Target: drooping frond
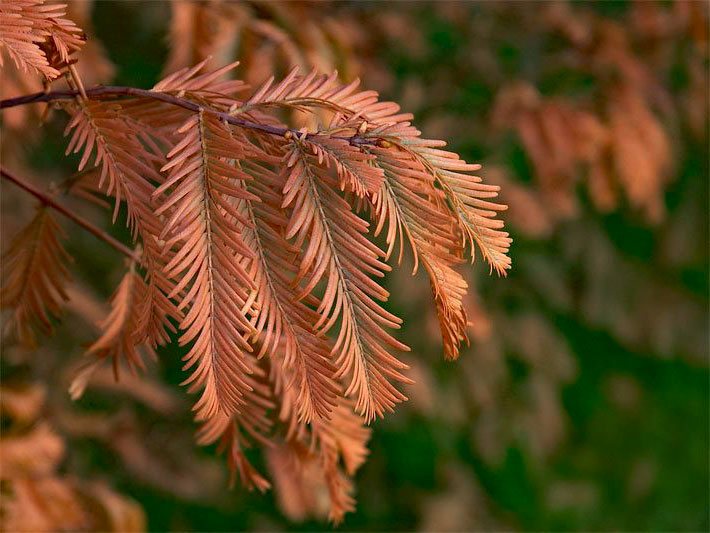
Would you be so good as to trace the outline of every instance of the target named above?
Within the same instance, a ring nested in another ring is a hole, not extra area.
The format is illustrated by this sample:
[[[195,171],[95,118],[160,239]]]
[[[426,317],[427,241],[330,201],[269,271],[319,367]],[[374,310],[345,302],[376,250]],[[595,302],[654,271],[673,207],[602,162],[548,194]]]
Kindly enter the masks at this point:
[[[467,318],[463,303],[468,284],[452,266],[460,261],[460,245],[455,242],[459,234],[463,235],[463,245],[469,244],[472,261],[477,247],[492,269],[504,276],[512,264],[507,254],[512,239],[502,229],[504,223],[495,216],[508,207],[491,201],[497,196],[498,186],[483,184],[481,178],[469,174],[481,167],[461,161],[457,155],[440,149],[446,143],[421,139],[418,131],[407,123],[375,129],[371,134],[379,137],[392,145],[385,149],[373,148],[378,155],[378,165],[384,165],[388,187],[384,187],[378,200],[379,226],[389,219],[388,241],[391,250],[397,233],[402,240],[403,226],[415,256],[415,265],[420,258],[430,278],[447,359],[457,359],[461,342],[468,341],[466,333]],[[394,149],[404,152],[398,156]]]
[[[470,164],[460,159],[457,154],[440,149],[447,144],[443,141],[422,139],[418,130],[405,122],[392,126],[384,126],[372,131],[370,135],[376,136],[399,147],[412,155],[413,159],[434,177],[436,186],[444,191],[448,206],[458,221],[464,237],[464,244],[468,243],[473,261],[476,247],[492,269],[502,276],[511,266],[511,260],[507,254],[512,241],[507,232],[503,231],[503,221],[495,218],[499,212],[505,210],[507,206],[491,201],[498,196],[499,186],[484,184],[481,178],[472,174],[482,168],[477,164]]]
[[[47,334],[52,332],[52,319],[60,315],[62,301],[69,300],[64,288],[70,279],[66,264],[71,259],[60,243],[64,234],[47,207],[40,206],[31,222],[13,239],[3,257],[3,283],[0,292],[0,306],[12,312],[5,327],[14,332],[17,338],[24,344],[31,347],[35,345],[35,334],[34,330],[38,328]]]
[[[452,268],[446,260],[435,260],[436,253],[426,254],[424,264],[429,276],[436,307],[438,320],[442,336],[445,359],[454,360],[458,358],[460,346],[464,342],[469,343],[466,331],[468,324],[467,314],[462,301],[468,291],[468,284],[459,272]]]
[[[498,196],[499,186],[484,184],[480,177],[469,174],[480,169],[480,165],[467,163],[461,160],[454,153],[427,147],[422,152],[431,155],[425,159],[435,168],[441,184],[461,223],[470,248],[472,261],[475,257],[476,246],[483,257],[499,275],[504,276],[511,267],[511,260],[508,253],[512,240],[507,232],[503,231],[504,222],[496,217],[500,211],[507,209],[507,205],[495,203],[493,200]]]
[[[467,290],[467,283],[452,266],[461,262],[459,255],[460,241],[457,237],[455,222],[442,200],[442,192],[435,188],[435,178],[417,163],[411,155],[394,147],[385,148],[371,147],[371,151],[377,158],[376,165],[384,171],[385,184],[373,198],[373,213],[377,223],[375,235],[379,234],[387,224],[386,240],[388,244],[388,258],[393,252],[399,240],[398,264],[402,261],[405,241],[409,243],[414,257],[414,271],[422,264],[429,277],[435,302],[447,360],[457,358],[460,344],[467,339],[466,333],[467,319],[462,300]]]
[[[252,323],[259,334],[261,348],[258,355],[271,354],[273,365],[280,365],[289,377],[284,386],[295,391],[294,405],[300,421],[307,424],[315,417],[327,418],[335,403],[339,389],[334,379],[335,369],[330,360],[330,347],[326,338],[316,335],[313,327],[319,315],[297,298],[293,282],[296,277],[298,250],[284,238],[288,221],[281,208],[280,182],[277,175],[254,162],[246,160],[240,164],[254,178],[245,184],[248,191],[259,198],[260,202],[243,202],[243,210],[250,224],[243,232],[243,238],[255,257],[248,267],[249,274],[257,282],[254,297],[257,305],[252,307]]]
[[[85,41],[82,30],[64,16],[66,11],[66,4],[45,4],[44,0],[0,0],[0,48],[6,50],[19,69],[40,73],[48,79],[53,79],[60,75],[60,69],[69,62],[71,54],[79,50]],[[2,57],[0,53],[0,66],[2,66]]]
[[[369,276],[382,277],[389,267],[379,259],[384,253],[366,238],[368,224],[351,211],[350,206],[335,191],[328,175],[311,154],[304,150],[298,141],[294,141],[286,157],[287,179],[284,188],[284,206],[292,206],[292,212],[287,231],[287,238],[295,237],[298,247],[304,246],[298,276],[305,282],[299,296],[303,297],[311,293],[323,278],[327,284],[318,309],[320,317],[315,327],[323,334],[340,321],[339,334],[333,349],[338,378],[346,377],[349,382],[344,395],[356,397],[356,410],[369,421],[389,410],[407,398],[390,383],[389,379],[405,383],[410,381],[400,372],[408,367],[389,353],[389,349],[408,350],[406,346],[395,339],[386,331],[386,327],[399,327],[401,320],[383,309],[376,301],[386,301],[389,293]]]
[[[81,172],[94,156],[94,166],[100,166],[99,189],[106,187],[106,194],[115,198],[114,217],[115,221],[121,201],[127,200],[128,224],[134,236],[139,232],[137,225],[145,220],[146,213],[139,211],[147,208],[136,201],[131,201],[125,196],[132,197],[137,186],[145,196],[146,188],[150,199],[151,183],[159,182],[161,178],[154,166],[156,161],[152,153],[143,147],[135,131],[122,118],[120,105],[93,101],[81,102],[65,130],[65,135],[72,134],[65,153],[82,153],[78,168]]]
[[[243,157],[244,147],[229,136],[229,129],[215,117],[202,111],[189,119],[178,131],[183,137],[168,155],[169,161],[162,169],[168,172],[167,180],[154,193],[156,197],[166,193],[157,213],[167,218],[162,235],[167,241],[166,248],[175,248],[174,256],[164,269],[166,275],[177,282],[170,295],[179,299],[179,309],[187,313],[179,325],[183,332],[180,345],[193,344],[185,358],[185,369],[192,368],[194,374],[184,383],[190,383],[190,393],[203,388],[201,397],[195,407],[199,419],[211,418],[219,412],[230,415],[245,403],[244,395],[252,389],[249,377],[251,370],[248,360],[252,349],[247,339],[255,330],[245,315],[245,304],[255,284],[237,260],[237,255],[251,257],[252,253],[242,240],[240,226],[247,222],[235,207],[236,199],[259,200],[240,186],[239,181],[249,177],[228,160]]]
[[[115,380],[119,379],[120,365],[124,364],[132,371],[143,370],[145,366],[143,360],[143,356],[156,357],[150,346],[141,345],[141,321],[143,312],[144,296],[148,288],[140,275],[135,272],[135,266],[133,263],[122,279],[111,298],[111,311],[99,324],[103,334],[86,350],[86,356],[94,359],[79,370],[69,389],[71,397],[75,399],[81,397],[91,376],[96,368],[106,360],[111,358]]]
[[[125,201],[128,225],[135,239],[142,239],[142,263],[146,270],[146,290],[143,294],[142,317],[140,321],[142,333],[141,338],[154,345],[163,344],[168,340],[168,331],[174,331],[170,318],[178,319],[180,315],[166,295],[171,291],[171,283],[162,270],[166,257],[159,240],[163,223],[156,214],[152,196],[157,183],[163,180],[156,167],[163,159],[146,145],[149,135],[136,124],[128,121],[117,104],[88,101],[82,101],[64,132],[72,135],[65,153],[83,153],[79,165],[79,172],[83,170],[93,157],[94,166],[100,166],[99,188],[115,200],[113,216],[116,220],[121,202]]]

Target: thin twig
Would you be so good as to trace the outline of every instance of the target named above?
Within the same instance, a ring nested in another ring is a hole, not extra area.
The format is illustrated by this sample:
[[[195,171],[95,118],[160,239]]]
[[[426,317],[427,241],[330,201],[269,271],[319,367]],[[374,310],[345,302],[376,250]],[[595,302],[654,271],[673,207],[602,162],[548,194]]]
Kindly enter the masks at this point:
[[[131,249],[91,223],[75,214],[42,191],[29,183],[0,167],[0,176],[12,182],[19,187],[32,195],[45,205],[52,208],[66,217],[115,249],[135,261],[140,263],[140,256]]]
[[[294,128],[286,128],[256,123],[241,119],[227,113],[208,108],[193,101],[162,92],[122,86],[97,86],[90,89],[85,90],[85,95],[90,99],[99,99],[103,97],[113,97],[132,96],[149,98],[157,100],[195,112],[203,110],[213,114],[228,123],[243,128],[282,137],[288,134],[301,137],[302,132]],[[39,92],[23,96],[0,100],[0,110],[17,106],[34,103],[49,102],[74,99],[80,93],[76,90],[64,91]],[[351,137],[330,137],[344,140],[355,146],[373,144],[378,144],[376,139],[355,135]],[[317,140],[319,133],[308,133],[304,138]]]

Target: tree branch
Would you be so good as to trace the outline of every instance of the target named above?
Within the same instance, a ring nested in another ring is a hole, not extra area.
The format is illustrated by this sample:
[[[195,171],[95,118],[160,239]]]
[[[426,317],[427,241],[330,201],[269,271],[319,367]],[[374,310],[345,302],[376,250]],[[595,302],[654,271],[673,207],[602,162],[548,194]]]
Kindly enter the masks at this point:
[[[4,179],[10,181],[36,198],[45,205],[52,208],[66,217],[101,240],[105,242],[121,253],[139,263],[140,263],[140,256],[133,250],[109,235],[109,234],[95,226],[91,223],[80,217],[31,184],[5,170],[4,168],[0,167],[0,176]]]
[[[202,109],[217,116],[222,120],[235,126],[281,137],[288,135],[301,136],[302,132],[293,128],[284,128],[256,123],[244,120],[224,112],[220,112],[203,106],[188,99],[177,97],[167,93],[124,86],[97,86],[85,91],[87,97],[91,99],[99,99],[103,97],[117,97],[132,96],[150,98],[196,112]],[[0,110],[28,104],[74,99],[80,92],[76,90],[42,92],[6,99],[0,101]],[[350,137],[330,137],[344,140],[355,146],[376,144],[378,140],[357,135]],[[320,133],[308,133],[305,138],[316,141]]]

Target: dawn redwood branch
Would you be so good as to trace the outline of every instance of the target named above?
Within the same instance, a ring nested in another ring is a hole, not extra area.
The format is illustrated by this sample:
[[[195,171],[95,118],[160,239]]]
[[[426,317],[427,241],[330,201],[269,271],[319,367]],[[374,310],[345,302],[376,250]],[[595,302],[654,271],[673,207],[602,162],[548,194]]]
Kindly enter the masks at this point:
[[[130,96],[150,98],[196,112],[203,109],[217,116],[222,120],[235,126],[281,137],[291,135],[298,137],[303,133],[296,128],[286,128],[256,123],[244,120],[224,112],[220,112],[201,105],[190,100],[162,92],[123,86],[96,86],[85,91],[86,96],[91,99],[99,99],[103,97],[113,97]],[[78,90],[67,90],[65,91],[39,92],[22,96],[0,100],[0,110],[35,103],[45,103],[62,100],[71,100],[80,94]],[[366,138],[358,135],[350,137],[329,137],[348,141],[351,145],[358,146],[378,143],[376,139]],[[319,133],[308,133],[304,138],[317,140]]]
[[[78,225],[123,254],[137,262],[140,263],[140,257],[136,252],[91,223],[75,214],[48,195],[31,184],[0,167],[0,176],[4,179],[10,181],[36,198],[43,204],[55,210],[71,220]]]

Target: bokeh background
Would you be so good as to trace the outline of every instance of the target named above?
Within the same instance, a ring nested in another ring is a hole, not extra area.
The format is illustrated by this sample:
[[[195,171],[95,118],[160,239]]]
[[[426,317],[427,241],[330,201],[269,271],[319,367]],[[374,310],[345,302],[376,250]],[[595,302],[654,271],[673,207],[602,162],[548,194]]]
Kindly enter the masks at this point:
[[[348,516],[340,530],[600,530],[705,531],[709,528],[708,242],[708,3],[699,1],[511,2],[138,2],[98,0],[70,3],[70,16],[93,37],[80,62],[85,81],[151,87],[163,74],[210,56],[213,67],[239,58],[238,74],[254,85],[295,65],[339,73],[346,82],[356,77],[413,113],[426,138],[442,138],[467,160],[483,163],[482,177],[502,187],[506,223],[513,237],[513,268],[508,278],[491,277],[482,261],[468,268],[471,345],[456,363],[445,363],[426,281],[404,270],[388,278],[392,310],[406,319],[401,338],[414,349],[407,359],[417,383],[409,389],[410,402],[373,426],[370,459],[357,475],[357,512]],[[110,372],[99,374],[80,403],[71,403],[65,388],[123,270],[121,258],[92,238],[67,227],[75,281],[69,310],[53,339],[31,354],[9,344],[3,347],[4,423],[25,428],[5,435],[14,446],[44,460],[44,466],[65,476],[92,480],[136,502],[131,512],[145,515],[149,530],[327,530],[331,527],[294,502],[226,487],[226,469],[213,450],[195,446],[189,403],[181,387],[180,350],[165,349],[145,377],[113,383]],[[76,160],[63,159],[65,118],[58,114],[36,132],[34,110],[3,112],[3,161],[42,182],[59,184],[76,169]],[[3,186],[3,240],[31,217],[32,204]],[[2,97],[37,90],[29,81],[5,78]],[[121,505],[99,497],[108,521]],[[106,216],[91,206],[88,216],[105,225]],[[115,226],[113,234],[127,240],[126,231]]]

